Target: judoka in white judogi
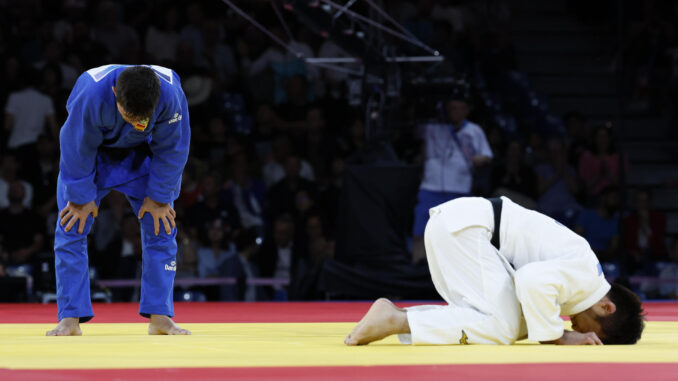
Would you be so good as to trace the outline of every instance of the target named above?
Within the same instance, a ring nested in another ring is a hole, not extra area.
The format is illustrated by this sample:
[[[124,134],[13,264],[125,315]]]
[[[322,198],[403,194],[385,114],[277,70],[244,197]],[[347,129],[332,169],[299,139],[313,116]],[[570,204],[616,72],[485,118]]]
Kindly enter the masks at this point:
[[[519,206],[503,196],[499,236],[499,251],[491,242],[495,225],[494,211],[490,201],[483,198],[460,198],[432,208],[425,233],[426,252],[433,282],[438,292],[449,305],[443,306],[419,306],[406,309],[411,334],[399,334],[400,342],[417,344],[511,344],[526,337],[531,340],[543,342],[557,340],[563,336],[564,324],[560,316],[577,314],[591,307],[608,293],[611,287],[604,277],[601,266],[586,240],[551,218]]]

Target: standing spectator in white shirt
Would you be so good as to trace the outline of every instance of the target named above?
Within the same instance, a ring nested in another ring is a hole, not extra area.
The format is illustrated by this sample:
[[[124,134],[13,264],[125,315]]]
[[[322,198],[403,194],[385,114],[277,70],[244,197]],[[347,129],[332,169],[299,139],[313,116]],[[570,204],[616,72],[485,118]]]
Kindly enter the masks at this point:
[[[444,105],[445,121],[441,123],[426,124],[419,127],[419,133],[425,144],[425,152],[424,175],[418,195],[418,202],[414,210],[415,217],[413,229],[413,261],[417,262],[425,257],[425,251],[423,239],[424,231],[429,215],[429,209],[444,202],[460,197],[470,195],[472,187],[473,173],[475,168],[488,164],[493,156],[492,152],[484,132],[480,126],[466,119],[470,111],[468,96],[464,89],[456,89],[452,97]]]
[[[165,9],[162,21],[155,25],[150,26],[147,31],[145,38],[145,50],[149,55],[150,60],[163,64],[173,61],[175,57],[177,47],[180,40],[180,35],[178,31],[179,13],[177,6],[169,6]]]
[[[10,93],[5,109],[5,116],[4,127],[9,136],[6,148],[17,153],[19,161],[29,160],[34,156],[35,146],[39,137],[45,130],[46,125],[52,137],[58,141],[58,129],[53,102],[51,98],[36,89],[36,82],[40,78],[31,68],[24,68],[23,78],[25,86],[20,90]]]

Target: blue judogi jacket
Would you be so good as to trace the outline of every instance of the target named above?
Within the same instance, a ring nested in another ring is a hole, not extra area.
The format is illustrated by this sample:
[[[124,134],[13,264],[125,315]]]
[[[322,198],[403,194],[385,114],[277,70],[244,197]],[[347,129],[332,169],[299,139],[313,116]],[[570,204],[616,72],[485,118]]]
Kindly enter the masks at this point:
[[[158,66],[150,66],[160,78],[160,97],[156,108],[146,127],[131,125],[125,122],[116,106],[115,96],[112,90],[120,73],[129,66],[125,65],[106,65],[88,70],[79,77],[67,101],[68,117],[60,132],[61,157],[60,162],[60,179],[64,189],[65,199],[77,204],[84,204],[96,199],[97,189],[112,188],[144,176],[149,176],[145,195],[159,203],[170,203],[179,197],[182,172],[188,157],[190,138],[190,128],[187,102],[177,74],[170,69]]]

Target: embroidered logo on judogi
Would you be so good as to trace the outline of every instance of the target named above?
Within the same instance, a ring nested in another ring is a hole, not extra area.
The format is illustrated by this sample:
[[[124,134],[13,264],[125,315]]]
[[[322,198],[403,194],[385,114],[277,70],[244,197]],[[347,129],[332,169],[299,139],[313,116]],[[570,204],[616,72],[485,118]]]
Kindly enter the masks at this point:
[[[459,341],[459,344],[468,345],[468,337],[465,332],[466,331],[462,330],[462,335]]]

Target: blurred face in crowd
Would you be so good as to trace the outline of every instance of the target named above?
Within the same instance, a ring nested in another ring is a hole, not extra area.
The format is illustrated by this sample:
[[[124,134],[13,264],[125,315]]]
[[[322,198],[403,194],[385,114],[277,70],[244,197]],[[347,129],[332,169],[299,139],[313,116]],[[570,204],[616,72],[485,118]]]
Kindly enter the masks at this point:
[[[301,163],[299,158],[294,156],[291,156],[286,159],[285,164],[285,172],[287,177],[290,178],[298,178],[300,173],[301,167]]]
[[[188,18],[188,22],[196,26],[201,26],[203,15],[202,6],[198,3],[192,3],[192,4],[188,6],[187,11]]]
[[[445,106],[446,112],[448,119],[453,125],[457,126],[461,124],[467,117],[469,113],[469,107],[467,103],[463,101],[456,100],[452,100],[447,102]]]
[[[296,192],[296,194],[295,201],[297,210],[303,213],[310,209],[313,205],[313,201],[307,192],[303,190]]]
[[[102,27],[109,28],[114,28],[117,24],[117,14],[115,5],[112,3],[107,1],[103,1],[99,6],[98,13],[99,18],[99,22]]]
[[[206,199],[207,198],[213,196],[215,196],[218,192],[218,188],[217,181],[215,177],[210,175],[207,175],[203,177],[202,186],[202,192]]]
[[[221,243],[224,237],[224,234],[221,222],[220,220],[216,220],[211,225],[208,231],[208,237],[210,241],[210,243],[215,244],[217,244]]]
[[[17,180],[11,183],[8,192],[8,198],[11,205],[21,205],[23,200],[25,196],[25,191],[23,183]]]
[[[248,163],[247,158],[245,154],[238,154],[232,158],[232,173],[233,177],[236,181],[246,179],[248,176]]]
[[[548,144],[548,149],[549,159],[552,165],[559,164],[565,160],[565,153],[563,147],[563,145],[561,141],[557,139],[551,139]]]
[[[321,109],[317,108],[312,108],[307,113],[307,126],[308,130],[313,131],[318,131],[324,129],[325,122],[323,114]]]
[[[606,128],[599,128],[596,133],[595,140],[596,147],[599,154],[605,154],[610,153],[611,143],[611,138],[609,132]]]
[[[649,194],[648,192],[643,190],[644,191],[637,191],[636,196],[636,209],[639,211],[646,211],[650,209],[650,199]]]
[[[280,136],[274,140],[272,146],[272,153],[275,160],[279,162],[283,162],[286,159],[290,152],[290,143],[288,138],[284,136]]]
[[[124,218],[122,225],[122,235],[126,240],[130,242],[134,242],[138,237],[140,240],[139,225],[137,219],[134,215],[129,215]]]
[[[167,8],[165,14],[165,26],[167,30],[175,30],[178,24],[179,19],[179,15],[178,11],[176,7],[172,6],[172,7]]]
[[[308,91],[307,80],[301,75],[297,75],[288,79],[286,83],[286,89],[289,99],[290,103],[297,105],[302,105],[307,103],[308,99]]]
[[[276,245],[282,247],[286,247],[291,244],[294,232],[294,226],[292,222],[279,220],[275,222],[274,231],[274,238]]]
[[[319,238],[323,236],[323,229],[321,219],[317,216],[312,216],[307,219],[306,228],[307,236],[311,239],[315,239]]]
[[[210,134],[210,139],[218,138],[222,138],[225,134],[226,130],[223,120],[219,117],[213,117],[209,120],[209,124],[208,126]]]
[[[519,141],[515,141],[510,142],[507,149],[507,162],[510,164],[520,164],[522,157],[522,146]]]
[[[606,192],[602,195],[601,200],[603,207],[610,213],[614,212],[618,209],[619,205],[619,196],[617,191],[613,190]]]
[[[5,178],[15,176],[18,169],[18,163],[15,157],[13,156],[8,155],[3,158],[2,163],[2,173]]]

